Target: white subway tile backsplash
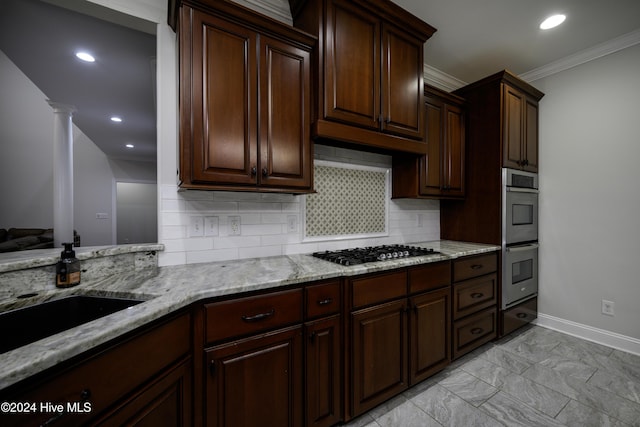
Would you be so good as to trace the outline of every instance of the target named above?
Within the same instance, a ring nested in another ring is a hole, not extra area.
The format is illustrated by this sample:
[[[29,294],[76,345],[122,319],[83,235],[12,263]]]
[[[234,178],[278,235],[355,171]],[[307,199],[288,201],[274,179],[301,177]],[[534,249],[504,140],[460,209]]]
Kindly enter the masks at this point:
[[[165,250],[159,254],[158,265],[176,265],[280,255],[308,253],[352,247],[399,243],[409,243],[439,239],[439,201],[399,199],[389,201],[389,223],[388,236],[311,242],[303,242],[303,207],[305,196],[275,193],[178,190],[177,185],[163,185],[161,189],[160,214],[160,242],[165,245]],[[391,167],[391,156],[361,152],[331,146],[315,145],[315,158],[326,160],[381,167]],[[219,217],[219,236],[188,238],[189,219],[193,215]],[[241,236],[230,236],[228,232],[228,216],[239,216],[241,221]],[[297,231],[289,232],[288,219],[291,215],[296,217]],[[421,215],[422,227],[418,227],[418,215]]]
[[[242,248],[238,248],[238,255],[240,259],[252,258],[272,256],[277,256],[282,255],[282,245],[276,245],[274,246],[261,246]]]
[[[282,212],[282,204],[275,202],[238,202],[238,208],[240,211],[255,212],[260,212],[271,211]]]
[[[243,224],[242,230],[242,234],[249,236],[255,235],[260,236],[267,235],[282,234],[282,224],[267,224],[247,225]]]
[[[213,238],[214,249],[240,248],[243,247],[255,247],[260,246],[260,236],[223,236],[221,237]]]

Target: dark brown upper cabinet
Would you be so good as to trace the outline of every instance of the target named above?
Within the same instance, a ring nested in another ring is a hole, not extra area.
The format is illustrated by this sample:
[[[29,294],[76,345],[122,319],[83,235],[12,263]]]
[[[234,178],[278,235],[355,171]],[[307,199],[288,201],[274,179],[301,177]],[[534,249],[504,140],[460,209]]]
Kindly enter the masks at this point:
[[[462,198],[465,194],[465,104],[463,99],[429,85],[425,85],[425,103],[427,155],[419,157],[397,155],[393,157],[393,185],[392,192],[394,198]]]
[[[387,0],[289,0],[295,26],[319,37],[319,42],[316,51],[317,79],[314,83],[314,91],[317,95],[313,119],[312,136],[329,142],[336,141],[387,151],[395,151],[426,154],[424,115],[423,75],[424,43],[435,32],[434,28]]]
[[[180,94],[179,104],[180,116],[180,187],[188,189],[198,189],[302,193],[313,191],[312,146],[310,131],[311,93],[311,53],[316,41],[315,37],[227,1],[202,0],[191,2],[177,0],[178,15]]]
[[[484,141],[486,146],[500,147],[501,153],[501,166],[533,172],[538,172],[538,103],[545,94],[520,79],[507,69],[457,90],[454,93],[468,100],[470,113],[476,120],[469,124],[470,139]]]

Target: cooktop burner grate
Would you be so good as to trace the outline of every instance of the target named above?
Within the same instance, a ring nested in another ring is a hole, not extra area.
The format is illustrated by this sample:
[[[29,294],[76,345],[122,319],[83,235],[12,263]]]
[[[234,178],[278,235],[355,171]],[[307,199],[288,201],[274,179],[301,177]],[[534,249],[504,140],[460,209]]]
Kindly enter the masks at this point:
[[[383,245],[385,246],[367,247],[332,251],[314,252],[312,256],[328,261],[347,266],[361,264],[370,262],[385,261],[404,258],[419,256],[439,254],[440,253],[430,248],[424,248],[415,246],[399,245]]]

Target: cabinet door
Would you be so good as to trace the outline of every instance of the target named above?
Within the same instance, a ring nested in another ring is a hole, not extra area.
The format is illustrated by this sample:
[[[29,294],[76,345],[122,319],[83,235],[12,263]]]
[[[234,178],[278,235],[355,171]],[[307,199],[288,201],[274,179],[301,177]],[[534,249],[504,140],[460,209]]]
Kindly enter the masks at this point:
[[[366,12],[363,8],[341,0],[327,0],[325,58],[324,117],[342,122],[376,130],[380,128],[379,118],[380,110],[380,22],[377,17]]]
[[[97,426],[135,426],[140,427],[147,426],[151,427],[156,426],[182,426],[187,427],[192,425],[191,391],[191,367],[190,358],[166,373],[129,399],[121,406],[95,424]]]
[[[426,108],[426,128],[428,152],[426,156],[420,159],[420,195],[429,196],[462,197],[465,191],[465,129],[464,112],[460,107],[446,103],[438,99],[428,97],[425,104]]]
[[[352,388],[353,398],[351,415],[355,417],[370,409],[407,388],[407,366],[408,356],[406,303],[407,299],[397,300],[351,313],[352,352]]]
[[[445,104],[444,117],[444,129],[443,146],[444,144],[443,168],[444,194],[450,197],[460,197],[465,195],[465,126],[463,110],[457,106]]]
[[[523,110],[525,95],[519,91],[505,84],[503,84],[503,159],[503,167],[520,169],[524,155],[522,146],[523,130]]]
[[[311,188],[311,182],[310,99],[310,52],[261,35],[260,44],[260,180],[261,186]]]
[[[538,102],[531,98],[527,97],[525,99],[525,109],[524,113],[525,127],[523,135],[524,141],[525,164],[523,169],[527,171],[536,173],[538,170]]]
[[[341,376],[340,362],[341,358],[340,345],[340,315],[310,322],[305,325],[306,343],[306,360],[305,368],[306,388],[305,392],[306,406],[306,426],[322,427],[331,426],[339,422],[342,414],[341,397]]]
[[[181,117],[181,129],[188,132],[193,123],[192,135],[183,135],[182,139],[188,141],[182,153],[192,164],[191,181],[208,183],[256,184],[257,148],[257,72],[256,32],[248,28],[193,10],[191,34],[192,40],[191,49],[187,50],[185,45],[181,46],[182,63],[191,62],[191,117]],[[184,85],[181,90],[189,90],[189,85]],[[185,6],[183,14],[192,9]]]
[[[222,427],[269,427],[302,426],[302,395],[303,391],[302,352],[302,326],[296,326],[270,333],[214,347],[206,351],[205,357],[209,370],[206,382],[205,410],[206,425]]]
[[[419,160],[420,164],[420,194],[425,196],[432,195],[440,195],[442,184],[442,169],[443,155],[442,151],[443,135],[443,125],[444,103],[439,99],[428,97],[426,100],[426,127],[427,155]]]
[[[415,384],[441,370],[449,364],[450,356],[450,337],[451,333],[450,322],[450,289],[447,287],[442,289],[417,296],[411,298],[410,303],[411,314],[410,321],[411,338],[410,343],[411,348],[410,375],[410,383]]]
[[[389,25],[383,25],[382,40],[381,98],[382,102],[382,131],[389,133],[421,140],[424,140],[423,71],[423,42],[396,27]]]

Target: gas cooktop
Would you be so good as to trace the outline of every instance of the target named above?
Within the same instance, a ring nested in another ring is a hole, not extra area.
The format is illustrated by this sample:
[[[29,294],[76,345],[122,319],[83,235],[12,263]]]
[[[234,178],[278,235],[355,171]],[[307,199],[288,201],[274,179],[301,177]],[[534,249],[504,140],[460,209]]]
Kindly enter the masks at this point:
[[[312,256],[328,261],[347,266],[371,262],[394,260],[404,258],[419,256],[439,254],[440,253],[430,248],[425,248],[413,246],[399,245],[386,245],[382,246],[368,247],[340,250],[336,251],[312,252]]]

